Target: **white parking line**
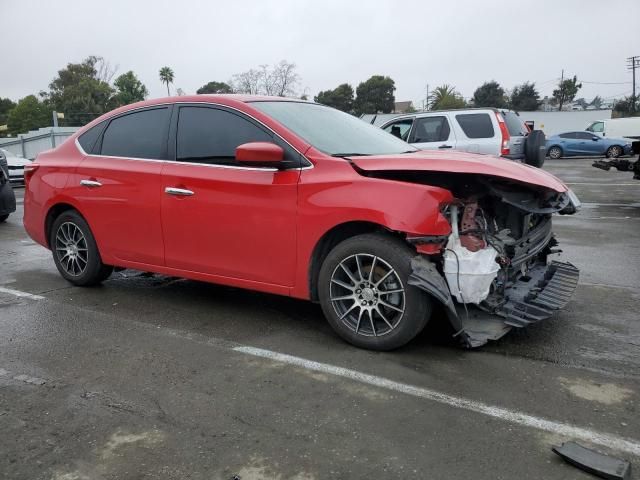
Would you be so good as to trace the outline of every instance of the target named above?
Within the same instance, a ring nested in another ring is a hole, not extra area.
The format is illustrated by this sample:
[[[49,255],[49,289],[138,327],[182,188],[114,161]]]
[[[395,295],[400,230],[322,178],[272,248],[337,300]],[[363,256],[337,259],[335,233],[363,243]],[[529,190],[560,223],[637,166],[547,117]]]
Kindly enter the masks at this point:
[[[640,182],[632,183],[613,183],[593,182],[565,182],[566,185],[574,185],[597,186],[640,186]]]
[[[624,438],[538,417],[521,412],[491,405],[455,396],[424,388],[397,382],[384,378],[328,364],[312,361],[297,357],[268,350],[245,346],[233,347],[234,351],[285,363],[310,370],[345,378],[362,383],[406,394],[462,409],[482,414],[508,422],[557,434],[576,440],[581,440],[616,450],[640,456],[640,441]]]
[[[4,293],[16,296],[17,297],[26,298],[34,300],[43,300],[45,297],[39,295],[12,289],[4,287],[0,287],[0,293]]]

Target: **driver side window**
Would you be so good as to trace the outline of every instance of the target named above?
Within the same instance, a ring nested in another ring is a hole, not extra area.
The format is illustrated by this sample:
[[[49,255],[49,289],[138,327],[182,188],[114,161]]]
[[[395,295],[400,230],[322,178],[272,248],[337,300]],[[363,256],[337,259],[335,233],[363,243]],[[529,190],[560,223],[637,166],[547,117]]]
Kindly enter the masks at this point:
[[[413,123],[413,119],[407,119],[394,122],[384,127],[384,130],[393,135],[405,141],[408,141],[409,136]]]
[[[600,133],[604,131],[604,123],[602,122],[595,122],[587,129],[592,132]]]

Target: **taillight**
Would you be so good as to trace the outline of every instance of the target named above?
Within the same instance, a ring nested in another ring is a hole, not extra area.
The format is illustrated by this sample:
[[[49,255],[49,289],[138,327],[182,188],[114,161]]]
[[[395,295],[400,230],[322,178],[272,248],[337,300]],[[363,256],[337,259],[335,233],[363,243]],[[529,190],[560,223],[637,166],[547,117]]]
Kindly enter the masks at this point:
[[[39,165],[34,163],[31,163],[24,166],[24,174],[25,182],[32,176],[39,167]]]
[[[501,134],[502,139],[501,140],[501,155],[510,155],[510,135],[505,122],[502,116],[499,112],[496,112],[496,116],[499,126]]]

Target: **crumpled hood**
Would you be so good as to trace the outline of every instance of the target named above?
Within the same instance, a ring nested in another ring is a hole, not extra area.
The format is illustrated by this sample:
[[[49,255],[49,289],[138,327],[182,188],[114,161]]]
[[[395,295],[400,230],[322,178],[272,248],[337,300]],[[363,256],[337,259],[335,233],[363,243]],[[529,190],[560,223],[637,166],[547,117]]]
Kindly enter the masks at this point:
[[[484,175],[508,179],[518,182],[540,186],[559,192],[565,192],[569,189],[564,183],[551,174],[541,169],[502,158],[489,155],[484,155],[453,151],[442,152],[438,151],[420,151],[413,153],[391,155],[363,156],[347,157],[357,168],[366,171],[415,171],[460,173]]]

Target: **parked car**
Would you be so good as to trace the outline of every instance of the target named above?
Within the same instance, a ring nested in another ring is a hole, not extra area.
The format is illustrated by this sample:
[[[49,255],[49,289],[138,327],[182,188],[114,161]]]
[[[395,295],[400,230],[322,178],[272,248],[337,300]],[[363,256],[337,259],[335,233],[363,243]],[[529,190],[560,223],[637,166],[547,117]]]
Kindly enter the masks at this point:
[[[457,338],[470,348],[551,315],[568,301],[577,283],[578,271],[573,265],[547,259],[556,243],[552,233],[552,213],[574,213],[580,202],[560,180],[541,170],[489,156],[449,151],[422,151],[346,113],[314,103],[276,97],[225,95],[197,95],[152,100],[122,107],[95,120],[54,150],[42,153],[26,169],[24,228],[35,241],[51,250],[60,275],[76,286],[93,285],[108,278],[114,267],[137,269],[317,301],[331,325],[340,336],[357,346],[385,351],[405,345],[422,330],[439,302],[445,308]]]
[[[549,137],[546,141],[546,148],[547,156],[553,159],[572,156],[605,156],[609,158],[616,158],[622,155],[628,155],[632,153],[632,146],[630,140],[611,138],[604,138],[589,132],[583,131],[577,131],[573,132],[567,132]]]
[[[586,128],[586,131],[591,132],[602,137],[610,137],[623,138],[635,140],[640,140],[640,117],[631,117],[627,118],[606,119],[593,122]]]
[[[16,201],[14,193],[9,180],[9,172],[7,162],[1,150],[0,152],[0,223],[5,222],[11,213],[15,212],[16,208]]]
[[[435,149],[454,149],[472,153],[489,154],[523,162],[540,167],[544,161],[544,148],[545,140],[543,131],[531,131],[516,112],[491,108],[478,108],[476,109],[465,109],[434,111],[398,116],[384,123],[381,128],[420,149],[426,150]]]
[[[5,149],[0,149],[0,154],[3,155],[7,162],[9,179],[12,185],[24,185],[24,166],[32,162],[27,159],[20,157]]]

